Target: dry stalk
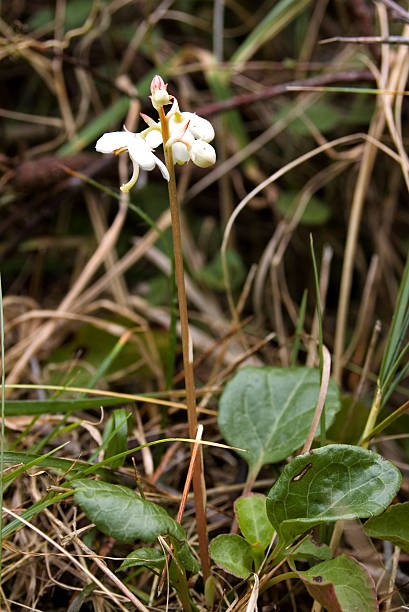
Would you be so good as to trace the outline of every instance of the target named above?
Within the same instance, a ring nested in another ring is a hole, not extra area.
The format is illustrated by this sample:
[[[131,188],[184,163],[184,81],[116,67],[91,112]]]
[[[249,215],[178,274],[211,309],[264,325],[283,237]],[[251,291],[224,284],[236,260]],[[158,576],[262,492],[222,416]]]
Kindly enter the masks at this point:
[[[331,360],[330,354],[327,348],[323,344],[323,367],[322,376],[318,400],[311,427],[301,453],[306,453],[310,450],[320,420],[326,397],[330,378]]]
[[[64,311],[69,310],[75,300],[79,295],[91,278],[104,259],[106,254],[112,247],[115,243],[125,220],[127,209],[125,205],[121,205],[115,218],[111,226],[75,284],[60,304],[57,311]],[[14,366],[6,379],[7,384],[13,384],[18,381],[23,371],[30,359],[47,341],[56,328],[56,322],[50,321],[39,329],[30,340],[30,344]]]

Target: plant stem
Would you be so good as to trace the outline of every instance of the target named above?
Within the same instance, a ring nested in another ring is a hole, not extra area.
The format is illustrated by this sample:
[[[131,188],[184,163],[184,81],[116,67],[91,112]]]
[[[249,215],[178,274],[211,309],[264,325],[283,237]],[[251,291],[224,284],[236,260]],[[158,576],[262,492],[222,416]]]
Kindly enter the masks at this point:
[[[168,122],[162,106],[159,111],[166,164],[170,178],[168,185],[169,198],[174,248],[175,271],[178,295],[179,311],[185,379],[187,409],[188,415],[189,437],[193,439],[196,437],[197,429],[196,397],[194,379],[192,345],[189,329],[182,248],[179,210],[172,152],[171,146],[166,146],[169,136]],[[200,455],[195,463],[193,471],[193,487],[200,558],[204,581],[210,576],[210,563],[208,547],[207,525],[205,507],[204,482]]]
[[[370,440],[369,435],[374,428],[381,408],[382,396],[380,385],[378,379],[375,395],[372,404],[370,412],[363,432],[360,441],[360,446],[364,448],[368,448]]]
[[[290,571],[290,572],[283,573],[276,576],[272,578],[265,583],[259,591],[264,592],[274,585],[279,583],[285,580],[293,579],[297,579],[298,575],[294,572]]]

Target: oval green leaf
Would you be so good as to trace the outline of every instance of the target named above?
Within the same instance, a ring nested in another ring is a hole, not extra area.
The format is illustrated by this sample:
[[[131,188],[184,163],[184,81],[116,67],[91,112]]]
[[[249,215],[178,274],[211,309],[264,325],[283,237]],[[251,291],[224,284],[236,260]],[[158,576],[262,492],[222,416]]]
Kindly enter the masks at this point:
[[[174,550],[177,554],[177,558],[180,563],[184,568],[186,570],[194,574],[200,573],[200,565],[195,557],[192,552],[187,541],[181,542],[172,537],[172,542]]]
[[[94,523],[99,530],[117,540],[125,542],[132,542],[138,539],[148,542],[155,540],[159,535],[170,534],[181,540],[186,538],[184,530],[179,523],[172,519],[162,507],[143,499],[133,491],[125,487],[95,480],[79,479],[71,482],[75,490],[74,499],[84,512],[90,521]]]
[[[409,553],[409,501],[391,506],[386,512],[381,515],[368,520],[364,526],[365,533],[370,537],[389,541],[397,546],[407,553]]]
[[[218,419],[219,428],[226,441],[233,446],[246,449],[247,453],[240,453],[249,464],[252,471],[267,463],[279,462],[287,457],[304,443],[308,434],[316,407],[320,385],[320,375],[317,369],[302,367],[298,368],[246,367],[241,370],[230,380],[221,396]],[[340,406],[339,390],[334,382],[330,381],[325,405],[327,428],[331,425]]]
[[[247,578],[253,570],[253,558],[251,546],[244,538],[236,534],[228,534],[217,536],[210,544],[210,556],[216,564],[226,571],[240,578]]]
[[[279,478],[271,489],[267,498],[267,515],[278,534],[282,545],[291,544],[295,538],[314,526],[327,521],[333,522],[340,519],[364,518],[377,515],[387,508],[398,490],[401,482],[401,474],[393,464],[377,454],[359,447],[344,445],[329,445],[297,457],[287,464]]]
[[[139,548],[139,549],[132,551],[121,564],[117,571],[124,570],[130,567],[144,566],[150,568],[157,568],[162,569],[165,563],[166,558],[164,553],[160,550],[149,548]]]
[[[303,582],[311,596],[319,602],[329,612],[374,612],[379,611],[374,582],[363,566],[350,557],[343,554],[335,558],[323,562],[304,572],[296,572]]]
[[[240,529],[243,535],[250,545],[254,547],[260,546],[263,550],[267,548],[271,541],[274,533],[274,529],[267,517],[266,506],[266,496],[256,493],[238,498],[234,504],[235,511]]]
[[[314,558],[323,561],[329,560],[332,556],[331,551],[328,545],[320,542],[315,542],[309,535],[305,540],[298,544],[295,544],[288,554],[289,557],[295,559],[309,559]]]

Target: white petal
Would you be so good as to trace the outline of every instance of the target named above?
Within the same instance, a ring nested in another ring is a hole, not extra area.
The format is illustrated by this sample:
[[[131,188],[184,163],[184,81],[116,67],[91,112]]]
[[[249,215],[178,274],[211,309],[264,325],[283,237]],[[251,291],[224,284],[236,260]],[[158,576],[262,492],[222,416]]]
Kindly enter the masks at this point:
[[[198,166],[204,168],[208,167],[214,164],[216,160],[216,153],[213,147],[209,144],[203,140],[196,140],[191,148],[190,153],[192,161]]]
[[[186,144],[189,149],[194,144],[195,140],[195,138],[189,128],[189,126],[185,133],[181,139],[182,142]]]
[[[177,99],[174,96],[171,109],[169,110],[166,116],[169,120],[174,113],[179,112],[179,107]]]
[[[167,170],[166,166],[158,157],[154,156],[156,164],[160,170],[162,174],[163,177],[169,182],[170,179],[168,170]]]
[[[149,146],[142,137],[138,134],[132,134],[133,138],[128,144],[128,151],[130,156],[132,160],[145,170],[152,170],[155,165],[155,157],[152,152]]]
[[[149,147],[152,149],[156,148],[158,146],[162,143],[162,135],[160,131],[160,129],[154,129],[145,134],[145,140]]]
[[[172,149],[173,159],[175,163],[182,164],[188,162],[190,159],[190,155],[188,149],[185,144],[184,144],[180,142],[176,142],[176,143],[172,145]]]
[[[187,112],[183,112],[182,114],[184,118],[188,119],[190,121],[189,125],[189,129],[196,138],[209,142],[213,140],[215,135],[213,127],[211,123],[205,119],[193,113]]]
[[[187,124],[188,120],[182,116],[182,114],[178,112],[171,117],[168,122],[170,138],[175,139],[179,138],[183,134],[186,129]]]
[[[129,154],[133,162],[139,165],[143,170],[152,170],[157,164],[164,178],[169,182],[169,174],[167,168],[160,159],[153,154],[149,146],[139,134],[134,134],[132,142],[129,144],[128,149]]]
[[[125,184],[121,185],[120,190],[124,193],[128,192],[134,185],[136,182],[139,176],[139,167],[137,163],[133,162],[133,173],[131,179]]]
[[[118,149],[125,148],[127,149],[130,142],[134,135],[131,132],[120,131],[116,132],[112,132],[103,134],[96,143],[95,147],[98,152],[105,153],[112,153]]]

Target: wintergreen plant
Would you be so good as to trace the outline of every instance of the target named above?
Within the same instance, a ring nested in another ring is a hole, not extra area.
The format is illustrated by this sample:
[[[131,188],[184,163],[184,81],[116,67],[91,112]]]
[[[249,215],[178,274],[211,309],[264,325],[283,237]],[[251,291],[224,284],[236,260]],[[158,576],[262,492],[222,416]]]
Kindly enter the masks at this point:
[[[158,122],[145,115],[141,115],[149,127],[137,134],[127,131],[106,133],[96,142],[96,150],[105,153],[113,153],[117,155],[128,152],[133,165],[132,178],[120,188],[124,192],[129,191],[137,181],[140,169],[153,170],[156,165],[168,183],[169,201],[171,214],[174,249],[175,272],[178,295],[188,415],[189,435],[193,440],[197,433],[196,398],[193,369],[193,348],[189,328],[179,214],[174,164],[184,164],[190,160],[198,166],[203,168],[213,165],[216,160],[215,149],[209,144],[213,139],[215,134],[210,122],[190,112],[181,112],[176,98],[168,93],[167,86],[158,74],[151,81],[151,102],[159,117]],[[193,471],[193,485],[202,573],[206,581],[210,576],[210,564],[208,548],[207,526],[204,504],[205,497],[201,461],[194,462]],[[163,143],[165,164],[153,153],[153,149]],[[163,107],[172,103],[170,110],[166,114]]]

